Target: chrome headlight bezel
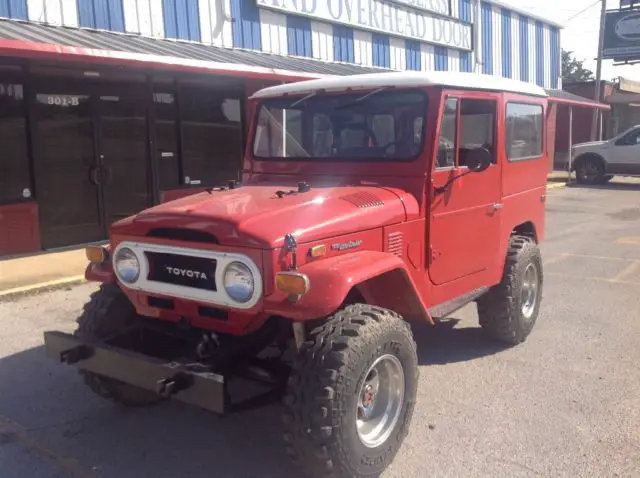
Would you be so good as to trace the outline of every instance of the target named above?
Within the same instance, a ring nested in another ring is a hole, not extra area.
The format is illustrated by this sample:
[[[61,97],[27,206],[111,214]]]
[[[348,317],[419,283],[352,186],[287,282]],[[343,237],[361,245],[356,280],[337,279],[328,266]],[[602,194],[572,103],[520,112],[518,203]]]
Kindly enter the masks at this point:
[[[126,284],[135,284],[140,277],[141,271],[141,264],[139,259],[135,252],[130,248],[126,247],[122,247],[117,250],[112,259],[113,268],[119,280]],[[133,272],[128,272],[126,267],[133,269]],[[130,261],[127,266],[122,263],[126,261]]]
[[[222,276],[222,286],[226,294],[234,301],[241,304],[249,302],[254,296],[256,288],[256,278],[248,265],[239,261],[233,261],[226,266]],[[237,277],[244,275],[245,283],[236,282],[231,284],[228,283],[235,280],[237,281]],[[246,289],[239,292],[230,288],[235,287],[238,289]],[[231,277],[232,274],[236,274],[236,278]]]

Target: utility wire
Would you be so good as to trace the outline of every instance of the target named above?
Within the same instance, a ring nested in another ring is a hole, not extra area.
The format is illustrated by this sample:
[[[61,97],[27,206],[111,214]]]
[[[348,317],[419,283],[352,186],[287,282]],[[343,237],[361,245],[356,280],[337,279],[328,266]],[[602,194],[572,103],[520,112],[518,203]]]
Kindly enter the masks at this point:
[[[579,11],[565,20],[564,19],[564,23],[566,23],[572,20],[586,12],[601,2],[601,0],[597,0],[591,4],[583,9]]]

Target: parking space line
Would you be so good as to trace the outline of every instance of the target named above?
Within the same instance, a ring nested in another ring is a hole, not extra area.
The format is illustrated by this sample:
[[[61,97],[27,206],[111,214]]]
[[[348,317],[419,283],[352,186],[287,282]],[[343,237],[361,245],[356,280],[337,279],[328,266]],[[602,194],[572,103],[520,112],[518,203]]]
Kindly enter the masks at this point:
[[[5,417],[0,416],[0,437],[9,442],[17,442],[28,450],[27,451],[47,461],[71,478],[93,478],[100,475],[80,464],[76,459],[65,457],[44,446],[32,437],[30,435],[27,429],[20,425]]]
[[[640,261],[640,258],[630,258],[626,257],[606,256],[594,255],[575,253],[562,253],[561,256],[568,257],[574,257],[590,259],[608,260],[613,261]]]
[[[543,262],[545,266],[557,263],[569,257],[569,254],[563,253],[561,253],[543,261]]]
[[[614,242],[620,244],[635,245],[639,245],[640,247],[640,236],[631,236],[629,237],[621,237],[615,240]]]
[[[616,275],[611,281],[621,281],[626,279],[635,273],[638,269],[640,265],[639,261],[632,262]]]
[[[593,276],[587,276],[575,274],[571,274],[556,272],[546,272],[545,275],[548,276],[552,276],[570,278],[580,279],[587,280],[617,284],[632,285],[640,286],[640,281],[632,281],[622,280],[615,278],[608,278]]]

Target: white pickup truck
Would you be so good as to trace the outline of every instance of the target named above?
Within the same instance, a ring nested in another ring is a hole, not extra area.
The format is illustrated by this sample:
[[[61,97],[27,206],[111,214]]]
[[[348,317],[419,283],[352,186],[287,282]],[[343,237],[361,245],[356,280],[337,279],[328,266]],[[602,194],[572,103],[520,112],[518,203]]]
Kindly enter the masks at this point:
[[[616,175],[629,176],[640,176],[640,125],[636,125],[615,137],[605,141],[583,143],[574,145],[572,149],[572,163],[571,170],[576,172],[577,183],[590,184],[603,184]]]

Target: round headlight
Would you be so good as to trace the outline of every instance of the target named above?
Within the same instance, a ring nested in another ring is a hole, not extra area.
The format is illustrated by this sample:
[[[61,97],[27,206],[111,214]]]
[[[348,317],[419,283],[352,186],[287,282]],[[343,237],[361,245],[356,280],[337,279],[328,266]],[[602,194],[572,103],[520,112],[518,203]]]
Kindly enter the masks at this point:
[[[227,267],[224,273],[224,287],[228,295],[235,301],[243,303],[249,301],[253,294],[254,290],[254,278],[252,273],[247,266],[239,262],[232,262]]]
[[[133,283],[137,281],[140,273],[140,264],[136,255],[131,249],[125,247],[119,250],[116,254],[113,260],[115,269],[119,278],[124,282],[129,283]]]

